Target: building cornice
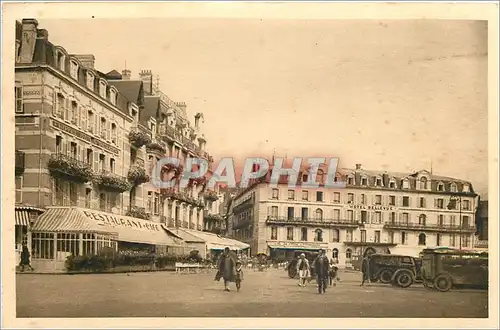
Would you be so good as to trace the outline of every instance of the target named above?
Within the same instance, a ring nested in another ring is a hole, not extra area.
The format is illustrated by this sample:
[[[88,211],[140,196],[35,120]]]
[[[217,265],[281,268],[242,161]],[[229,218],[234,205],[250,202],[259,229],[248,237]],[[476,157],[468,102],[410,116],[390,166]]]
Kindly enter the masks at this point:
[[[78,90],[86,95],[94,101],[100,104],[105,107],[109,110],[130,122],[134,121],[132,117],[126,114],[106,100],[106,102],[99,96],[92,92],[88,90],[65,75],[62,74],[51,66],[50,65],[38,64],[29,65],[25,64],[15,65],[15,71],[32,69],[37,70],[42,70],[44,69],[55,75],[58,78],[65,81],[69,85]]]

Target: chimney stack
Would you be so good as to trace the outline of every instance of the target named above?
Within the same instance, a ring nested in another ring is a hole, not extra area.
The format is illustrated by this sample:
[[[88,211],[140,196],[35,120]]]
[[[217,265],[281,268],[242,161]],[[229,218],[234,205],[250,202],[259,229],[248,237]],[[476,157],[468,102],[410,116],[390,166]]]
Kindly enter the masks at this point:
[[[36,39],[38,35],[37,30],[38,23],[36,19],[22,19],[22,35],[21,39],[20,62],[23,63],[30,63],[33,61]]]
[[[356,170],[361,170],[361,164],[356,164]]]
[[[152,95],[152,85],[153,81],[152,80],[153,76],[151,70],[141,70],[139,74],[140,78],[140,79],[143,83],[144,87],[144,94],[147,95]]]
[[[131,71],[127,69],[124,69],[122,72],[122,80],[130,80],[131,76]]]

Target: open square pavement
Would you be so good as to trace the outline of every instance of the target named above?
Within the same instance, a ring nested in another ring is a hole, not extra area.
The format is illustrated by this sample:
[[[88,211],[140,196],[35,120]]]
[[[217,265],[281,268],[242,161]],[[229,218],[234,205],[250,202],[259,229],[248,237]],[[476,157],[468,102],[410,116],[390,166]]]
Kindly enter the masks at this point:
[[[444,293],[428,290],[418,284],[406,289],[396,288],[378,283],[373,284],[369,287],[360,287],[360,274],[340,271],[341,282],[322,295],[318,294],[314,281],[307,287],[298,287],[297,281],[289,278],[284,270],[269,270],[262,272],[247,270],[241,292],[236,292],[233,282],[231,292],[223,292],[223,283],[213,281],[214,273],[180,275],[165,272],[118,274],[53,275],[17,274],[17,317],[224,317],[397,317],[420,318],[459,318],[488,317],[488,291],[457,289]]]

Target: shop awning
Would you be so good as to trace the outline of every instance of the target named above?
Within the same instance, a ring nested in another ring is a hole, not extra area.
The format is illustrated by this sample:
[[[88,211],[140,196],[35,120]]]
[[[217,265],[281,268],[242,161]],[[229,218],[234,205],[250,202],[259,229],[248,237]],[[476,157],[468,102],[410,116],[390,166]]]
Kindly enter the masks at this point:
[[[29,220],[29,215],[28,211],[24,210],[16,210],[15,213],[15,225],[26,226],[28,226],[30,221]]]
[[[57,232],[86,233],[102,233],[109,234],[110,232],[87,218],[79,209],[72,207],[51,207],[36,219],[31,228],[31,232]]]
[[[168,246],[180,246],[168,232],[164,230],[161,224],[141,219],[88,209],[73,207],[52,207],[39,217],[31,229],[35,232],[67,232],[90,233],[105,233],[115,236],[115,240],[126,242]]]
[[[248,244],[232,239],[220,236],[216,234],[183,228],[179,228],[179,233],[183,232],[195,237],[197,237],[200,241],[205,242],[208,250],[222,250],[226,247],[228,247],[232,250],[242,250],[246,249],[250,247]],[[187,239],[183,237],[183,239]]]

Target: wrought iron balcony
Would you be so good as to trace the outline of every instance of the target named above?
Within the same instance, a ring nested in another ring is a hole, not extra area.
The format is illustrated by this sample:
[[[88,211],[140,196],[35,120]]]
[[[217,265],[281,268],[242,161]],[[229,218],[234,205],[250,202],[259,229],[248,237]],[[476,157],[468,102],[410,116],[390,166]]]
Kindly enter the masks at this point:
[[[297,218],[277,217],[273,217],[269,216],[266,220],[266,224],[285,225],[309,226],[326,227],[330,227],[351,228],[355,228],[360,226],[359,222],[353,220],[339,219],[328,219],[306,218]]]
[[[18,176],[22,175],[24,173],[25,167],[25,153],[21,151],[16,150],[15,153],[15,175]]]
[[[465,225],[460,226],[460,225],[431,224],[426,224],[406,222],[385,222],[384,227],[386,229],[396,229],[418,231],[423,231],[446,232],[452,232],[456,233],[463,232],[468,233],[475,232],[475,226]]]
[[[141,207],[134,206],[130,206],[127,211],[126,216],[147,220],[149,220],[150,216],[147,212],[145,208]]]
[[[488,248],[488,240],[477,240],[476,242],[475,240],[474,247],[477,248]]]
[[[95,176],[94,181],[100,188],[105,190],[118,192],[120,193],[131,189],[131,185],[125,177],[116,174],[106,170],[102,170]]]
[[[52,155],[47,164],[48,169],[50,174],[54,177],[60,178],[80,183],[91,181],[94,177],[94,173],[90,164],[81,161],[77,159],[67,155],[58,153]]]

